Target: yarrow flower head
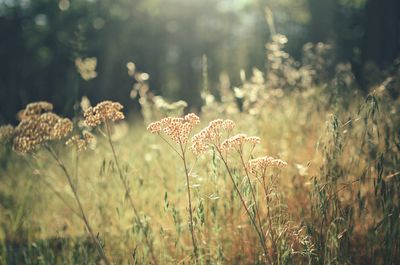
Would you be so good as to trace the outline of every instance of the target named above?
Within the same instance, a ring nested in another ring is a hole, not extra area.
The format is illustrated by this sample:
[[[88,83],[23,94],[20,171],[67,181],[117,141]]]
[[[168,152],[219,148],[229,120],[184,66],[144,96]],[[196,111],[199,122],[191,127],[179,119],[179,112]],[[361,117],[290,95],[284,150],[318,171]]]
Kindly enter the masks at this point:
[[[82,136],[83,134],[83,139],[82,137],[78,135],[74,135],[69,139],[67,140],[65,144],[68,146],[76,146],[78,150],[78,151],[82,151],[86,150],[90,143],[91,144],[94,140],[95,142],[95,136],[91,133],[87,131],[83,131]]]
[[[205,152],[212,145],[218,145],[224,131],[230,132],[234,128],[235,124],[232,120],[227,120],[217,119],[210,122],[208,126],[202,129],[199,133],[195,134],[192,138],[192,144],[190,148],[195,155],[198,155]],[[224,142],[220,147],[223,148],[228,147],[228,142]]]
[[[188,122],[193,125],[196,125],[200,123],[200,119],[197,115],[193,113],[190,113],[188,114],[184,117],[184,119],[187,123]]]
[[[162,125],[161,121],[151,122],[147,127],[147,130],[151,132],[153,134],[158,133],[162,131]]]
[[[90,107],[84,112],[85,124],[92,127],[95,127],[107,121],[107,120],[116,121],[121,120],[125,118],[123,113],[120,111],[124,108],[123,107],[120,103],[116,102],[108,101],[104,101],[94,106],[96,107]]]
[[[226,119],[228,120],[223,121],[222,126],[226,131],[230,131],[233,130],[234,126],[235,128],[235,124],[232,120]]]
[[[38,101],[40,102],[36,102],[30,103],[22,110],[18,113],[18,120],[21,121],[30,117],[33,116],[39,115],[43,113],[50,112],[53,110],[53,106],[51,103],[44,101]]]
[[[261,141],[259,137],[255,136],[249,136],[248,138],[247,136],[245,141],[248,143],[255,145],[260,143]]]
[[[241,152],[244,145],[244,144],[249,143],[253,145],[259,144],[260,142],[260,138],[255,136],[248,136],[244,134],[240,134],[233,136],[223,141],[223,142],[220,147],[222,151],[229,151],[232,149],[234,149]]]
[[[50,136],[52,140],[55,139],[60,139],[65,137],[69,134],[68,133],[72,131],[73,125],[71,121],[67,118],[59,118],[51,131],[51,136]]]
[[[151,122],[147,127],[147,130],[151,132],[153,134],[158,133],[162,131],[162,125],[161,121]]]
[[[195,155],[203,153],[212,146],[216,146],[220,151],[227,152],[233,149],[242,152],[243,150],[243,145],[247,143],[254,145],[260,143],[260,138],[255,136],[248,136],[244,134],[238,134],[227,139],[221,142],[221,138],[224,131],[229,134],[235,126],[235,123],[231,120],[227,120],[217,119],[210,122],[208,126],[203,129],[192,137],[192,144],[190,148]]]
[[[47,141],[60,139],[65,137],[72,131],[73,125],[69,119],[60,117],[52,112],[44,112],[52,109],[52,106],[44,104],[41,102],[29,104],[26,109],[20,112],[26,114],[15,129],[13,133],[14,138],[13,141],[13,147],[15,151],[22,153],[28,153],[33,151],[38,147]]]
[[[287,164],[285,161],[268,156],[265,156],[250,160],[248,163],[248,167],[251,173],[265,175],[267,168],[274,167],[276,167],[281,168],[286,166]]]
[[[182,118],[178,117],[168,117],[164,118],[159,121],[153,122],[148,125],[147,130],[154,134],[159,133],[163,133],[167,136],[173,141],[178,144],[187,144],[189,136],[194,126],[198,124],[200,121],[199,117],[193,113],[190,113]]]

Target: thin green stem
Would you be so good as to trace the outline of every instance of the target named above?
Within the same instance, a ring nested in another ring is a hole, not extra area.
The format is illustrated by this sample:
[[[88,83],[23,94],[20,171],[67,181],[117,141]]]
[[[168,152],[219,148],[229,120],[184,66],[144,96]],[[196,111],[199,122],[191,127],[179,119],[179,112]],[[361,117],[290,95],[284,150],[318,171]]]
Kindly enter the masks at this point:
[[[41,173],[38,174],[40,180],[46,184],[49,188],[64,204],[76,215],[80,218],[82,218],[79,212],[74,209],[68,202],[54,187],[51,183],[47,181]],[[33,170],[34,169],[29,161],[24,157],[26,162],[31,169]]]
[[[263,227],[260,216],[259,209],[257,204],[257,200],[255,194],[255,193],[248,171],[248,169],[244,161],[243,156],[243,152],[239,151],[241,152],[238,151],[241,161],[243,168],[244,168],[247,179],[250,186],[251,192],[253,198],[255,209],[256,216],[258,220],[263,240],[263,244],[265,245],[266,244],[265,235],[263,228]]]
[[[259,229],[256,222],[252,216],[239,189],[239,188],[236,183],[231,172],[226,160],[225,160],[221,151],[218,147],[219,146],[215,146],[216,149],[219,155],[222,160],[229,175],[236,191],[238,194],[242,204],[246,211],[253,225],[253,226],[257,233],[265,255],[266,260],[271,264],[273,263],[270,260],[269,254],[263,240],[263,238]]]
[[[79,174],[79,151],[77,146],[76,145],[75,154],[75,186],[78,191]]]
[[[265,180],[265,172],[264,170],[262,177],[263,182],[262,183],[263,189],[266,197],[267,207],[267,216],[269,228],[270,235],[273,246],[274,252],[276,252],[278,251],[275,237],[275,234],[272,227],[272,220],[270,206],[270,200],[269,195],[270,193],[267,188]],[[271,256],[274,257],[274,255]]]
[[[83,220],[93,242],[94,242],[98,252],[103,260],[106,264],[106,265],[110,265],[112,264],[107,257],[104,252],[103,248],[94,233],[90,225],[85,213],[79,197],[76,190],[74,185],[70,174],[64,164],[55,152],[50,146],[46,145],[45,146],[46,150],[48,151],[57,163],[64,173],[67,179],[74,196],[75,199],[78,205],[80,211],[81,217]]]
[[[50,189],[65,205],[76,215],[80,218],[82,219],[82,218],[81,214],[72,207],[67,201],[48,181],[43,178],[40,178],[40,180],[44,182]]]
[[[107,121],[105,121],[106,133],[108,140],[110,146],[112,151],[113,156],[119,175],[119,177],[124,187],[126,195],[135,215],[138,220],[138,224],[141,230],[145,233],[145,229],[143,225],[138,217],[139,216],[138,211],[135,205],[132,197],[130,193],[130,189],[126,180],[123,175],[116,153],[111,137],[111,131],[109,127],[109,125]],[[158,264],[158,262],[154,253],[153,246],[149,239],[147,235],[145,234],[144,236],[146,244],[150,252],[151,257],[154,263],[154,264]]]
[[[181,154],[176,150],[174,146],[173,146],[163,137],[162,136],[159,132],[158,134],[163,141],[178,155],[182,160],[183,158],[182,154]]]
[[[190,184],[189,173],[186,160],[186,154],[181,142],[180,142],[179,146],[180,146],[182,154],[182,156],[181,156],[184,166],[186,179],[188,199],[188,208],[190,221],[189,225],[193,247],[194,256],[195,260],[195,264],[198,264],[198,254],[196,241],[195,236],[193,221],[192,207],[191,198]]]

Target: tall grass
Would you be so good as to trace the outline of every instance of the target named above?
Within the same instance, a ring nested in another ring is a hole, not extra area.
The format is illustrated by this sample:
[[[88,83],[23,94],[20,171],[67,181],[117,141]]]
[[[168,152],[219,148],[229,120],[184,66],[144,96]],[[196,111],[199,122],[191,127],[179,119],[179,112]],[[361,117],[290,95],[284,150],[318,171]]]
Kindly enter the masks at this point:
[[[322,44],[305,46],[303,61],[297,62],[282,50],[287,40],[283,35],[276,35],[267,46],[267,73],[254,69],[251,76],[241,73],[242,84],[232,89],[223,77],[217,94],[212,95],[206,82],[202,94],[204,102],[200,115],[201,123],[190,123],[191,116],[183,116],[184,103],[168,103],[162,98],[151,98],[145,78],[140,80],[137,90],[145,121],[125,120],[117,103],[107,103],[111,108],[94,107],[86,110],[87,115],[74,117],[74,131],[61,139],[50,137],[54,124],[50,126],[49,137],[38,144],[37,148],[22,155],[14,152],[16,132],[5,127],[1,128],[0,171],[0,264],[100,264],[104,262],[118,264],[400,264],[400,215],[399,202],[400,118],[398,114],[400,103],[393,90],[398,82],[398,76],[385,76],[370,87],[370,92],[363,94],[357,89],[348,64],[333,64],[330,47]],[[155,137],[145,131],[146,124],[159,120],[148,128],[163,137]],[[96,135],[96,141],[88,142],[86,130]],[[64,146],[68,139],[75,148]],[[283,168],[274,166],[283,165],[284,160],[288,165]],[[131,69],[130,76],[139,75]],[[161,119],[168,115],[176,118]]]

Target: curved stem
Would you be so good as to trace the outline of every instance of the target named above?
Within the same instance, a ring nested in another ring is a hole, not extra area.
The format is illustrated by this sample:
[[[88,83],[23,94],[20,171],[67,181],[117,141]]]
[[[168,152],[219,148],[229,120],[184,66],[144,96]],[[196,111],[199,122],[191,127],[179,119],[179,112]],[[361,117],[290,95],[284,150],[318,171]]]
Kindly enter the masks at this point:
[[[171,149],[182,159],[183,159],[182,155],[176,150],[174,146],[172,146],[159,132],[158,134],[163,141],[168,144]]]
[[[270,200],[269,195],[270,193],[267,188],[265,180],[265,171],[264,171],[262,176],[264,193],[265,193],[267,204],[267,215],[269,227],[271,239],[275,252],[277,252],[278,251],[276,241],[274,232],[272,228],[272,220],[270,206]]]
[[[138,211],[135,205],[132,197],[130,193],[130,189],[123,175],[116,153],[111,137],[111,133],[108,122],[106,121],[105,120],[106,133],[108,140],[110,146],[112,151],[114,160],[118,171],[120,180],[123,184],[125,190],[126,196],[127,197],[135,215],[138,220],[137,222],[140,228],[145,233],[145,229],[143,225],[138,217],[139,216]],[[154,253],[153,246],[149,239],[147,235],[146,234],[144,236],[146,244],[150,252],[151,257],[154,263],[154,264],[158,264],[157,260]]]
[[[260,231],[259,230],[256,222],[252,216],[249,210],[239,189],[239,188],[236,183],[231,172],[226,160],[224,158],[220,149],[216,146],[215,147],[219,155],[222,160],[229,175],[236,191],[238,194],[242,204],[246,211],[253,225],[253,226],[257,233],[265,255],[265,257],[270,264],[272,264],[267,249]]]
[[[79,212],[73,207],[68,202],[54,187],[51,183],[47,181],[41,173],[38,174],[40,181],[43,181],[49,188],[64,204],[76,215],[80,218],[82,218]],[[26,157],[23,157],[29,168],[33,171],[34,169],[31,164],[29,160],[26,159]]]
[[[104,252],[103,248],[95,235],[90,225],[82,206],[81,202],[74,185],[70,174],[64,164],[50,146],[46,145],[45,147],[57,163],[64,173],[67,179],[79,208],[81,216],[89,233],[92,240],[94,242],[98,252],[103,260],[106,264],[106,265],[110,265],[112,264],[106,256]]]
[[[188,201],[188,208],[190,221],[189,225],[189,229],[190,229],[194,255],[195,260],[195,264],[198,264],[198,255],[197,246],[196,242],[194,229],[193,222],[192,206],[191,199],[190,182],[189,177],[189,173],[187,165],[185,151],[180,141],[180,147],[182,152],[182,156],[181,157],[184,165],[186,180],[187,187]]]
[[[76,215],[83,220],[83,219],[80,213],[71,206],[67,201],[48,181],[43,178],[40,178],[40,180],[44,182],[50,189],[65,205]]]
[[[243,168],[244,168],[247,179],[250,186],[251,192],[253,199],[255,207],[256,216],[258,220],[260,229],[261,231],[263,243],[264,245],[266,244],[265,235],[263,228],[263,227],[260,216],[259,209],[257,204],[257,200],[256,198],[254,189],[249,175],[248,170],[243,158],[243,154],[242,152],[238,152],[240,157]]]

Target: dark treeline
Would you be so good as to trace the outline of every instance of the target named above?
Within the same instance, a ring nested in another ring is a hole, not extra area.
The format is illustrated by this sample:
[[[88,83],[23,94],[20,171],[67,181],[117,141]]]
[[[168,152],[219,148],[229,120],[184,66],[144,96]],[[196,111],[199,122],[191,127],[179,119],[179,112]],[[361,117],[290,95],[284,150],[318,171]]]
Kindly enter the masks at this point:
[[[287,35],[289,39],[288,52],[297,58],[301,56],[302,46],[307,42],[328,42],[335,47],[337,60],[350,61],[361,88],[365,82],[363,73],[366,65],[372,62],[381,70],[388,68],[399,55],[400,45],[400,0],[294,0],[290,1],[268,0],[101,0],[0,0],[0,122],[15,122],[15,113],[30,101],[46,100],[54,103],[58,113],[71,114],[73,105],[85,94],[94,102],[110,99],[119,101],[132,110],[137,104],[128,96],[134,81],[127,73],[126,63],[133,60],[139,70],[150,74],[150,86],[155,94],[160,94],[172,100],[183,99],[193,106],[200,105],[200,90],[203,85],[202,68],[202,56],[207,55],[208,83],[212,88],[217,82],[222,71],[230,75],[232,85],[238,84],[240,69],[250,70],[253,66],[264,70],[265,44],[274,32]],[[97,57],[96,79],[88,81],[81,79],[75,68],[75,58]],[[266,6],[271,12],[273,20],[266,19]]]

